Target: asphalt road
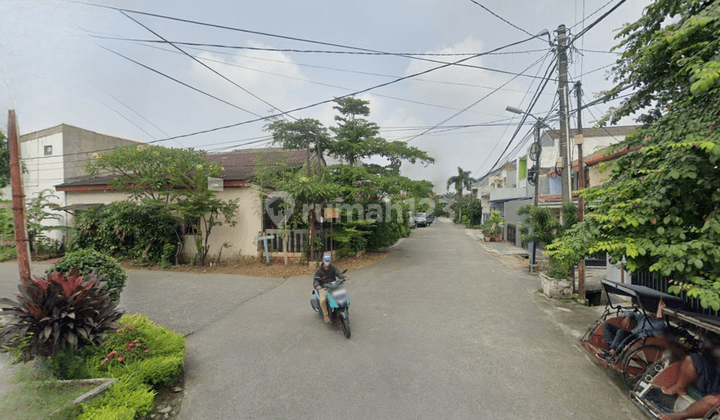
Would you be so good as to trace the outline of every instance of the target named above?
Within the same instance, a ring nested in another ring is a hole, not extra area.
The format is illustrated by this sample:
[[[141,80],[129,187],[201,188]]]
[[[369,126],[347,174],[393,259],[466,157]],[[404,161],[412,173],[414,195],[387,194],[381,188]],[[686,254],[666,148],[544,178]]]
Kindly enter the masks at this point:
[[[187,337],[186,392],[180,415],[180,420],[341,418],[352,419],[635,419],[645,418],[599,367],[591,363],[550,315],[552,304],[536,294],[538,279],[500,265],[460,228],[438,221],[428,228],[421,228],[399,245],[387,260],[374,266],[348,273],[352,338],[346,340],[338,324],[326,325],[310,306],[310,276],[279,282],[265,279],[231,305],[227,295],[246,289],[235,287],[222,294],[208,279],[207,287],[216,290],[199,305],[189,303],[185,309],[192,316],[205,316],[206,311],[214,312],[207,322]],[[218,310],[212,306],[213,295],[225,309]]]

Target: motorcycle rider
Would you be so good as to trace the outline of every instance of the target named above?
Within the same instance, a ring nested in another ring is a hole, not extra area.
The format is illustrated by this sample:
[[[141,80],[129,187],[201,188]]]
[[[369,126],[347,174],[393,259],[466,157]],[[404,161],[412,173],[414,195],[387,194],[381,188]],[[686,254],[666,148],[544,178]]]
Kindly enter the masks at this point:
[[[346,282],[350,279],[341,273],[339,269],[335,265],[331,263],[332,258],[330,254],[325,254],[323,257],[323,263],[319,266],[314,275],[313,287],[318,291],[320,305],[323,315],[325,323],[329,323],[330,319],[328,314],[327,301],[327,292],[323,287],[326,283],[334,281],[336,277],[344,279]]]

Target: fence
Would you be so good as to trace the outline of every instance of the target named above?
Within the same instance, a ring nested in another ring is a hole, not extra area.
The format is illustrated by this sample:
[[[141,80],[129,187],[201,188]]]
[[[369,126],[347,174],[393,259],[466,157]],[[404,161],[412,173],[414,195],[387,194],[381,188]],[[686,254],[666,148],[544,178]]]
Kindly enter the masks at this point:
[[[306,241],[308,233],[308,229],[300,229],[289,232],[288,245],[287,252],[303,252],[303,243]],[[285,252],[282,237],[279,229],[265,229],[265,235],[275,235],[275,238],[269,241],[268,245],[273,251],[280,252]],[[324,247],[322,251],[326,251],[330,250],[330,237],[329,232],[326,232],[322,231],[317,231],[317,235],[323,239]],[[335,247],[337,247],[337,243],[335,243]]]
[[[632,284],[642,285],[664,293],[668,293],[669,281],[668,279],[653,272],[641,272],[632,275]],[[705,315],[720,316],[720,311],[715,311],[711,309],[706,309],[701,306],[699,299],[687,297],[686,293],[683,290],[679,295],[686,303],[688,311]]]

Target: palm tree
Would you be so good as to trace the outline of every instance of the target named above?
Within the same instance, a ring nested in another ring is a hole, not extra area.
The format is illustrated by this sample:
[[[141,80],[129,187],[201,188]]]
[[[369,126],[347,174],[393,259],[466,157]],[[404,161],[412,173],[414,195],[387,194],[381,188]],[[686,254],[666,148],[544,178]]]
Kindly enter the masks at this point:
[[[463,171],[461,167],[458,167],[458,174],[449,178],[447,182],[447,187],[449,191],[451,185],[454,185],[456,193],[456,200],[458,203],[463,194],[463,188],[467,189],[469,190],[474,182],[478,181],[470,176],[471,171]],[[459,208],[459,215],[461,221],[462,219],[462,210],[463,209]]]

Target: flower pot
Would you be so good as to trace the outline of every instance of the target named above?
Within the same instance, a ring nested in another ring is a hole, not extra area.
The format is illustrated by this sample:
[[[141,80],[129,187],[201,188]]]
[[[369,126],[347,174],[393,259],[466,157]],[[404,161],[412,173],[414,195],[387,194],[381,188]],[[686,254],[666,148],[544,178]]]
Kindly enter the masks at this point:
[[[484,240],[487,242],[489,242],[491,238],[486,236],[485,235]]]
[[[501,242],[502,240],[502,238],[500,237],[496,237],[494,238],[495,242]]]

